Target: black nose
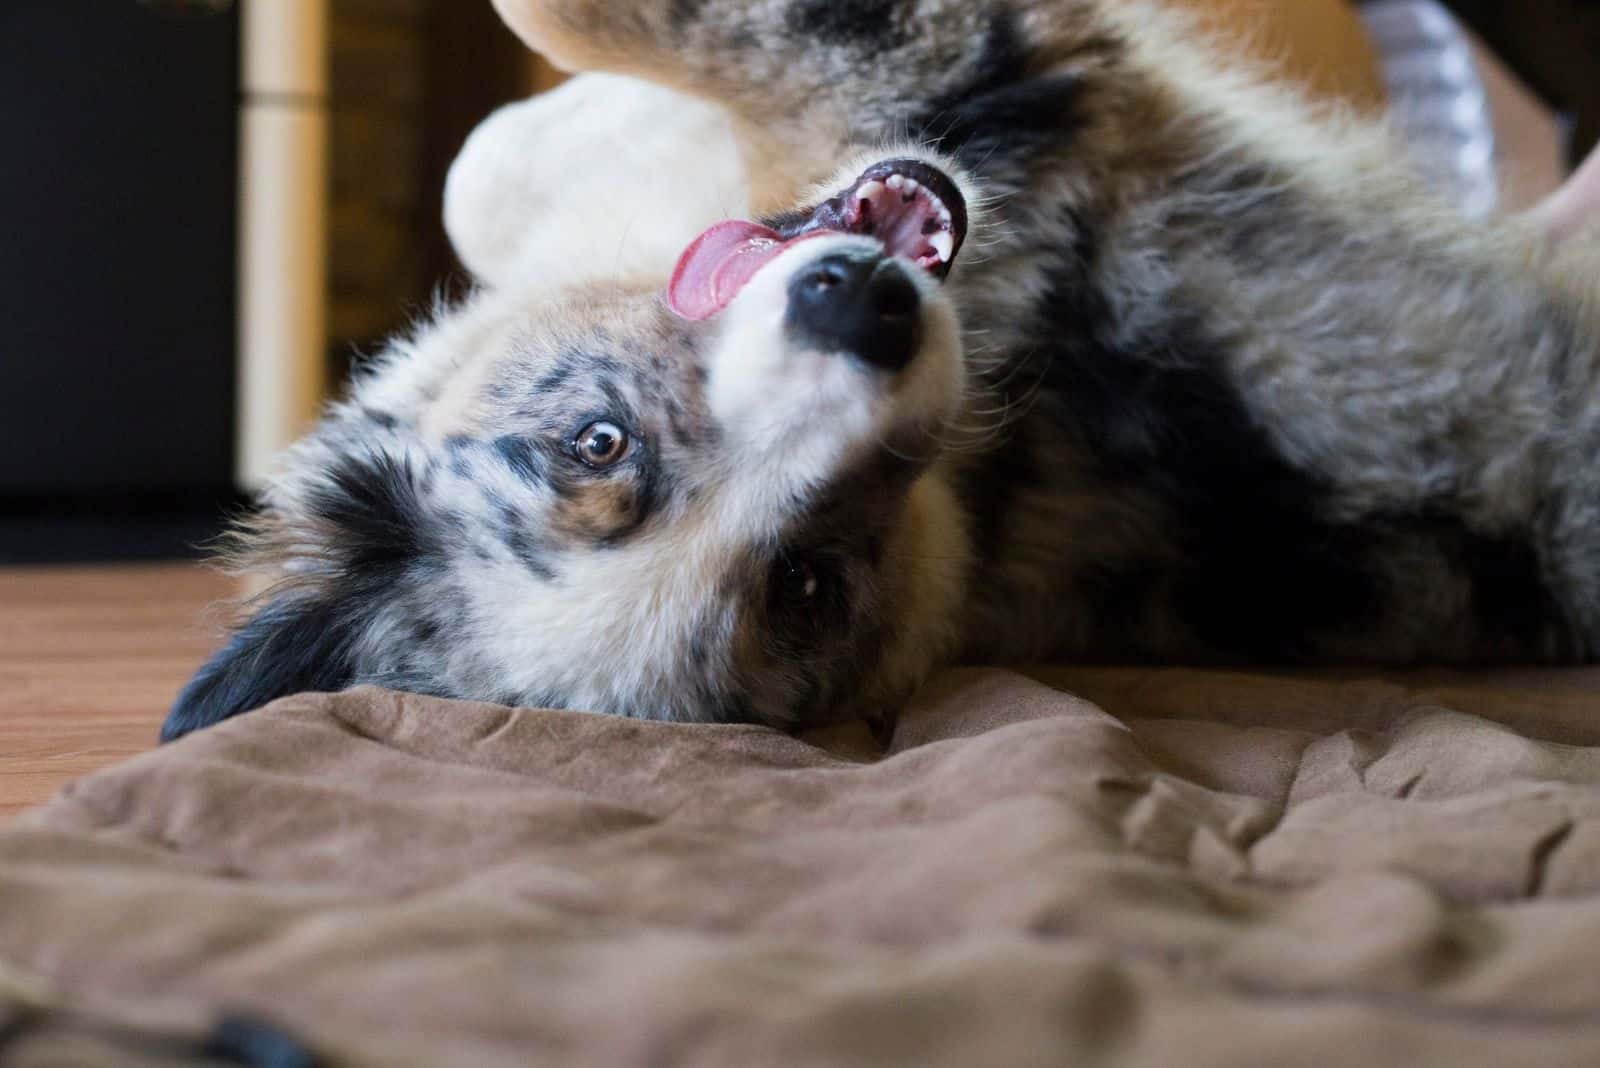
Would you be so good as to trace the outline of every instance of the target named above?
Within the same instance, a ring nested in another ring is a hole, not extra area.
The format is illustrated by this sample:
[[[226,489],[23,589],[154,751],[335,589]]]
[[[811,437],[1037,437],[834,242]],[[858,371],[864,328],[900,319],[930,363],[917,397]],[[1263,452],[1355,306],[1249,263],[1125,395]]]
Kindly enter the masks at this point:
[[[799,342],[823,349],[848,353],[871,365],[894,372],[908,365],[921,345],[920,293],[899,262],[875,254],[840,253],[827,256],[800,271],[789,284],[786,325]]]

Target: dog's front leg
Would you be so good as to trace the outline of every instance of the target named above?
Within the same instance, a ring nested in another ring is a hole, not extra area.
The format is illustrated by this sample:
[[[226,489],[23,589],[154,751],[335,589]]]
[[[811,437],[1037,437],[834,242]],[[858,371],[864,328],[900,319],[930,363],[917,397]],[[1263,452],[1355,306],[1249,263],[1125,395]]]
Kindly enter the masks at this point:
[[[1063,11],[1090,12],[1091,6],[1066,0],[1045,13],[1019,13],[987,0],[494,0],[501,14],[529,45],[562,67],[633,75],[718,102],[732,111],[759,211],[787,207],[798,190],[830,174],[843,146],[871,147],[893,140],[938,138],[941,114],[955,105],[1056,67],[1063,58],[1053,41],[1071,21]]]

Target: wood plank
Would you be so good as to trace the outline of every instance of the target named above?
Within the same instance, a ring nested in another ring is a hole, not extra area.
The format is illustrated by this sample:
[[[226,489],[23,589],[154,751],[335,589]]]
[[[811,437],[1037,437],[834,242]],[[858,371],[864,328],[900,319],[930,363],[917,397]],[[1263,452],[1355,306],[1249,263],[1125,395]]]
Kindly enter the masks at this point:
[[[160,723],[175,692],[221,637],[220,619],[207,607],[237,594],[237,582],[193,563],[127,566],[0,569],[0,824],[25,808],[46,801],[64,782],[153,747]]]

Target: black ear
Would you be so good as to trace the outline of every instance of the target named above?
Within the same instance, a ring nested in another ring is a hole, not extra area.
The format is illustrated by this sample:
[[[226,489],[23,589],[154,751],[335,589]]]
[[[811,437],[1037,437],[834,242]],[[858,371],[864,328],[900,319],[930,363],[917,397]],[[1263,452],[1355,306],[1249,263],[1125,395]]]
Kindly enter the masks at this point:
[[[303,691],[336,691],[351,682],[350,646],[353,630],[330,603],[314,597],[289,595],[268,604],[238,630],[226,645],[206,662],[180,693],[159,732],[163,743],[259,707],[279,697]]]

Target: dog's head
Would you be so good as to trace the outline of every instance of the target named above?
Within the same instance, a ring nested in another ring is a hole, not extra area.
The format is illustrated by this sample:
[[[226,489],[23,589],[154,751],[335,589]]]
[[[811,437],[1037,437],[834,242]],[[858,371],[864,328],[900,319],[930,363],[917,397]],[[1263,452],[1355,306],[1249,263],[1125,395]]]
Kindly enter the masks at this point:
[[[941,285],[967,233],[967,198],[947,170],[921,159],[899,158],[848,171],[830,196],[764,224],[721,223],[689,246],[668,289],[594,285],[521,300],[505,286],[444,315],[389,351],[310,437],[292,449],[259,517],[240,537],[244,562],[277,577],[250,617],[182,693],[163,731],[168,739],[295,691],[371,683],[439,695],[689,721],[752,721],[790,728],[899,697],[949,644],[966,536],[944,484],[922,477],[943,442],[966,385],[957,321]]]

